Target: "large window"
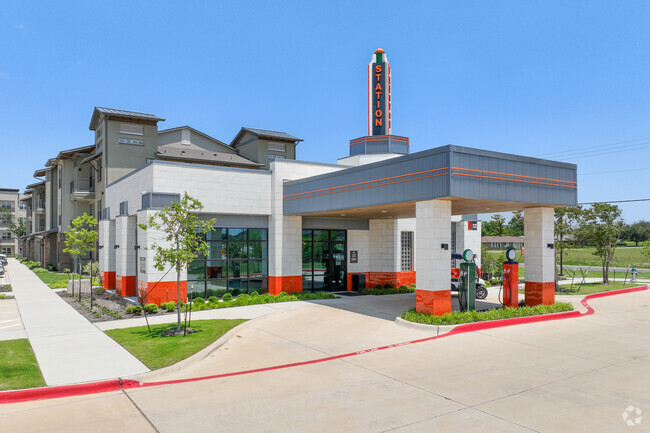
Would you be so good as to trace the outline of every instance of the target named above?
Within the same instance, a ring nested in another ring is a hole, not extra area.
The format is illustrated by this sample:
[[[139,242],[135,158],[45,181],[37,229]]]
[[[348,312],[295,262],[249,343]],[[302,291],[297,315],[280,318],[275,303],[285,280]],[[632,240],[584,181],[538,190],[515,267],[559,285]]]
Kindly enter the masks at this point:
[[[402,231],[401,234],[401,271],[413,271],[413,232],[409,231]]]
[[[268,246],[267,229],[253,228],[218,228],[207,233],[206,240],[209,249],[208,255],[197,258],[188,268],[187,277],[188,296],[193,297],[200,296],[204,297],[221,296],[228,292],[235,294],[253,292],[264,293],[268,292]]]
[[[346,252],[346,230],[302,230],[302,269],[303,291],[346,291]]]

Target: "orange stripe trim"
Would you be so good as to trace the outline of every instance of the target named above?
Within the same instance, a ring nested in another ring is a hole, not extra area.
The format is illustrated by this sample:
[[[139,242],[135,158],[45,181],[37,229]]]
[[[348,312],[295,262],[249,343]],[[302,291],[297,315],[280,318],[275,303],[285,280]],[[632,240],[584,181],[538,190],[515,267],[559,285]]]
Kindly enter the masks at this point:
[[[348,190],[332,191],[300,197],[297,197],[286,199],[286,197],[284,201],[297,200],[295,199],[310,198],[330,194],[342,192],[347,192],[362,189],[399,183],[425,179],[435,177],[448,175],[450,173],[442,173],[410,179],[406,179],[374,185],[368,185],[360,187],[347,189]]]
[[[463,168],[457,167],[452,167],[453,170],[458,170],[478,172],[485,173],[510,176],[515,177],[519,177],[531,179],[544,180],[555,182],[564,183],[568,183],[572,184],[577,185],[577,182],[571,181],[560,180],[548,178],[537,177],[521,175],[507,173],[497,172],[482,170]]]
[[[514,179],[502,178],[491,176],[475,175],[471,174],[459,173],[452,173],[452,174],[460,176],[476,177],[489,179],[509,181],[525,183],[539,184],[559,187],[572,188],[577,189],[577,186],[569,185],[565,185],[543,182],[524,180]]]
[[[305,192],[288,195],[284,196],[285,200],[289,197],[291,197],[309,194],[336,189],[359,185],[376,182],[393,179],[427,173],[448,169],[450,167],[445,167],[432,170],[417,172],[395,176],[366,181],[362,182],[343,185],[322,189]]]

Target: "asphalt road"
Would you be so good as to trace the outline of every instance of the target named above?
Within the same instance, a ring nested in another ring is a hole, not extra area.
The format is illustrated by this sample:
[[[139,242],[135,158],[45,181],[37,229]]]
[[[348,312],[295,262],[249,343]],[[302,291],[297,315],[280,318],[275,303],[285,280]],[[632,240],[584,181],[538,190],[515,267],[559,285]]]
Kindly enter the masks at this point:
[[[21,432],[132,432],[341,432],[580,432],[650,431],[650,292],[646,291],[590,301],[597,314],[578,318],[508,327],[475,332],[314,364],[201,381],[45,401],[0,405],[0,423],[4,431]],[[324,305],[278,313],[249,321],[226,342],[179,366],[146,375],[143,380],[183,377],[240,370],[308,360],[420,337],[428,333],[401,327],[383,316],[413,301],[408,295],[391,299],[360,297],[359,305],[342,308]],[[634,423],[633,431],[625,421]]]

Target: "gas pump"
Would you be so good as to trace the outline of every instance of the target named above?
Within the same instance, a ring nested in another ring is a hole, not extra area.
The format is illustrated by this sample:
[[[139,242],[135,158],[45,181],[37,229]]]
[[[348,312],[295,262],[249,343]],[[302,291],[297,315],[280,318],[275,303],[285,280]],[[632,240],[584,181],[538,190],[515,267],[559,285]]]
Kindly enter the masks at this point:
[[[473,261],[474,255],[471,249],[466,249],[462,255],[464,262],[460,262],[459,279],[459,292],[458,296],[460,308],[461,311],[475,311],[476,283],[476,265]]]
[[[516,252],[512,247],[506,251],[507,262],[503,262],[503,279],[502,284],[503,294],[502,303],[503,307],[518,308],[518,262],[514,261],[516,254]]]

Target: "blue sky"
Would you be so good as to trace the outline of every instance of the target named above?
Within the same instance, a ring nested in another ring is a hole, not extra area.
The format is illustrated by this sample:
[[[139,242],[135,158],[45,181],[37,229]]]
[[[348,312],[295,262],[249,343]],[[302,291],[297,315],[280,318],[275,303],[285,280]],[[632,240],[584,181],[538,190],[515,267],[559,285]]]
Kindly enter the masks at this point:
[[[650,1],[557,1],[316,2],[308,1],[155,2],[111,1],[22,2],[0,0],[0,187],[22,188],[33,181],[32,173],[62,149],[89,145],[94,141],[88,126],[94,105],[153,113],[168,120],[159,129],[188,125],[229,143],[242,125],[284,131],[304,139],[299,148],[298,159],[331,162],[347,154],[349,140],[366,134],[366,66],[375,49],[382,46],[389,58],[392,76],[393,134],[410,136],[412,152],[448,144],[454,144],[578,163],[579,202],[650,198],[646,185],[650,169]],[[628,222],[650,218],[650,201],[620,205]]]

